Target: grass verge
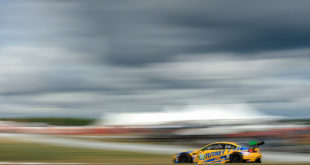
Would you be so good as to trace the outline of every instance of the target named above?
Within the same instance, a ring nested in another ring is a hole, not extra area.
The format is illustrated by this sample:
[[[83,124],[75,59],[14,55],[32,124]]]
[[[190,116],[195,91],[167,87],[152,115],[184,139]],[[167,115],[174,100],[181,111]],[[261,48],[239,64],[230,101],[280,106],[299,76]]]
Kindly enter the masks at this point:
[[[8,139],[0,139],[0,162],[45,162],[78,163],[85,163],[120,164],[161,164],[165,165],[167,164],[171,164],[171,156],[164,155],[150,154],[139,153],[119,151],[101,150],[89,149],[85,149],[65,147],[33,143],[15,141]]]

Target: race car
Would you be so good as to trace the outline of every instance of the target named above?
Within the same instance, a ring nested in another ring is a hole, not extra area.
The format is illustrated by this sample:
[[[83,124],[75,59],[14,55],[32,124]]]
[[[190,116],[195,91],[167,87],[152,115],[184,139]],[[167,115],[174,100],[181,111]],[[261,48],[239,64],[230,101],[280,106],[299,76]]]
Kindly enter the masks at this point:
[[[198,164],[219,163],[251,163],[249,162],[257,163],[261,163],[262,158],[262,154],[260,152],[259,146],[264,144],[264,142],[251,141],[248,146],[242,145],[232,142],[218,142],[209,144],[199,149],[186,151],[178,153],[173,156],[173,162],[176,163],[194,163]]]

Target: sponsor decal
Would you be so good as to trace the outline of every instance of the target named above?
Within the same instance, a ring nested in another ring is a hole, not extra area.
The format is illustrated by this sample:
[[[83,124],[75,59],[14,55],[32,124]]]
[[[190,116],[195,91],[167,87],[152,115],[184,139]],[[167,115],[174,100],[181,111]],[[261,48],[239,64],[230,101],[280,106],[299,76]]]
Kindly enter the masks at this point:
[[[205,155],[203,154],[199,154],[199,160],[204,160],[205,159]]]
[[[211,159],[210,159],[205,162],[210,162],[215,161],[215,158]]]
[[[206,155],[206,159],[207,157],[208,159],[212,157],[223,155],[225,153],[222,151],[218,151],[214,152],[208,153]]]
[[[240,150],[248,150],[250,148],[245,147],[241,147]]]

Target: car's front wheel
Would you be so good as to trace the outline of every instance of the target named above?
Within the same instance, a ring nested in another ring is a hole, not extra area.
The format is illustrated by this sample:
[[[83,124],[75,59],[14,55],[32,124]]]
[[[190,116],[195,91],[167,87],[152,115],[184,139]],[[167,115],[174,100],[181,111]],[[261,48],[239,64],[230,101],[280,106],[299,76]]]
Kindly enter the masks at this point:
[[[181,154],[179,157],[179,163],[192,163],[192,159],[190,155],[188,154]]]

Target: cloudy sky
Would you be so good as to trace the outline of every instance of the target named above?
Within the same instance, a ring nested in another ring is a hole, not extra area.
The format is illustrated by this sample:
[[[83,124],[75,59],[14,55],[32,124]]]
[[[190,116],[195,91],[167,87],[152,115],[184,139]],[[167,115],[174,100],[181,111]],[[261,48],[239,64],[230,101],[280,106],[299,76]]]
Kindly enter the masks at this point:
[[[139,1],[103,0],[93,1],[73,1],[63,0],[29,1],[1,0],[0,5],[0,113],[1,117],[22,116],[72,116],[95,117],[107,112],[124,112],[159,111],[168,107],[182,107],[190,105],[237,104],[246,104],[256,109],[272,115],[283,115],[289,117],[310,117],[310,1],[279,1],[238,1],[200,0],[194,1],[167,0]]]

